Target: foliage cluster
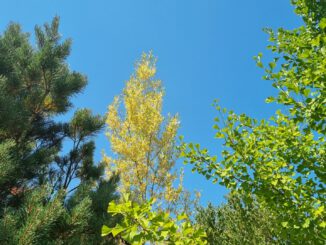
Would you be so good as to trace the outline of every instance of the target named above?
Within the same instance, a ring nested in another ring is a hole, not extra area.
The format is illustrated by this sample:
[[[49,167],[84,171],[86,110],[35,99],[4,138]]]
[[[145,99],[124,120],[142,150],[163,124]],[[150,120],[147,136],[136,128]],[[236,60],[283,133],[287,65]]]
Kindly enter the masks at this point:
[[[198,144],[184,143],[178,147],[176,139],[179,126],[178,116],[163,117],[162,110],[164,92],[162,82],[156,79],[156,60],[152,54],[144,54],[136,64],[134,73],[127,82],[122,94],[114,98],[106,116],[95,115],[88,109],[78,109],[67,123],[57,119],[72,108],[72,97],[82,92],[87,83],[87,77],[70,69],[67,63],[71,45],[71,40],[62,40],[59,31],[59,18],[54,18],[51,24],[35,27],[36,47],[30,43],[29,34],[22,32],[19,24],[10,24],[0,40],[0,244],[10,245],[51,244],[296,244],[324,244],[326,237],[325,183],[326,145],[326,2],[322,0],[292,0],[296,13],[303,18],[304,25],[293,30],[279,30],[266,29],[271,44],[267,47],[275,57],[266,65],[261,53],[255,58],[257,65],[265,70],[264,79],[272,82],[272,86],[277,89],[277,95],[266,99],[266,103],[277,102],[281,108],[267,120],[260,120],[224,109],[215,101],[214,105],[218,113],[215,122],[216,138],[223,140],[223,151],[217,156],[213,156]],[[182,184],[183,173],[176,163],[181,156],[193,166],[193,170],[230,190],[226,203],[219,206],[200,207]],[[113,154],[104,156],[102,162],[96,163],[93,156],[95,149],[94,138],[107,124],[107,135]]]
[[[102,229],[102,235],[107,235],[112,233],[115,238],[118,235],[131,244],[144,244],[148,242],[156,244],[174,244],[178,245],[191,244],[206,244],[206,233],[199,227],[193,226],[188,220],[187,215],[183,214],[178,215],[176,220],[172,219],[167,212],[153,211],[152,207],[155,201],[153,198],[151,200],[142,204],[137,203],[130,200],[129,195],[124,195],[121,203],[116,204],[115,202],[111,202],[108,208],[108,212],[114,215],[122,215],[123,217],[121,222],[112,228],[105,226]]]
[[[218,104],[215,105],[220,115],[215,119],[216,138],[224,139],[224,149],[220,160],[215,156],[211,156],[206,149],[201,149],[199,145],[193,144],[184,145],[184,150],[183,154],[193,166],[195,170],[216,182],[227,187],[233,193],[238,193],[246,197],[242,199],[248,204],[256,201],[261,208],[266,208],[273,214],[276,219],[275,227],[276,235],[293,243],[304,241],[308,244],[323,244],[326,238],[325,207],[326,196],[325,189],[326,146],[325,142],[326,124],[326,88],[325,84],[326,74],[326,14],[324,1],[293,1],[296,7],[296,12],[303,17],[305,25],[293,30],[279,29],[276,34],[273,30],[266,30],[270,37],[271,45],[267,47],[275,54],[275,58],[265,67],[262,62],[262,53],[255,58],[258,66],[264,68],[266,75],[264,79],[273,81],[272,85],[278,90],[278,96],[267,98],[266,103],[275,101],[282,106],[270,119],[258,121],[244,114],[239,115],[221,108]]]
[[[215,208],[211,203],[206,207],[199,207],[196,217],[196,223],[202,227],[203,227],[207,234],[207,240],[209,244],[268,244],[279,244],[285,240],[279,240],[274,231],[276,223],[275,217],[267,210],[260,207],[255,203],[246,204],[243,200],[243,197],[236,195],[232,195],[228,196],[227,203],[226,203]]]
[[[178,203],[177,203],[182,191],[182,179],[180,179],[180,185],[176,187],[173,185],[181,174],[173,169],[178,155],[175,145],[175,140],[179,124],[178,116],[172,116],[165,121],[161,113],[163,98],[163,91],[160,80],[156,80],[154,76],[156,72],[155,59],[151,54],[148,55],[144,54],[141,59],[136,65],[135,73],[127,83],[122,95],[115,97],[113,103],[109,106],[106,123],[108,127],[107,134],[112,150],[115,155],[114,158],[106,156],[104,159],[107,164],[109,169],[114,169],[118,172],[121,179],[120,191],[123,193],[131,193],[133,198],[141,202],[145,202],[151,198],[155,198],[164,205],[166,210],[172,211],[176,211]],[[124,110],[120,107],[123,102]]]

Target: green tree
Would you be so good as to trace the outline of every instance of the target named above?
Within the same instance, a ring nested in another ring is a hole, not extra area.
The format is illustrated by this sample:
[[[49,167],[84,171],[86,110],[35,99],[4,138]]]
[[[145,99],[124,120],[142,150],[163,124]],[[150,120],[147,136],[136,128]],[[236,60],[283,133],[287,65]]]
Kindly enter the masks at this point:
[[[241,197],[233,195],[229,195],[226,203],[216,207],[210,204],[205,208],[203,207],[199,207],[196,217],[196,223],[198,224],[206,231],[208,243],[216,245],[219,244],[232,244],[236,245],[241,244],[281,244],[283,241],[277,238],[273,231],[275,224],[275,219],[271,213],[267,210],[263,209],[254,203],[246,204]]]
[[[93,115],[89,109],[81,109],[75,112],[71,122],[57,122],[56,117],[65,113],[72,107],[71,98],[81,92],[87,84],[87,80],[85,76],[69,69],[66,60],[70,53],[71,41],[67,40],[62,41],[58,31],[59,23],[59,18],[55,17],[51,24],[45,24],[43,28],[35,26],[36,48],[29,41],[29,34],[22,32],[19,24],[10,24],[4,34],[0,36],[0,197],[0,244],[74,244],[83,242],[88,245],[91,238],[95,243],[100,244],[101,240],[100,235],[102,223],[110,223],[114,221],[106,213],[106,206],[108,202],[116,199],[115,187],[118,180],[115,176],[110,180],[103,179],[104,163],[96,164],[93,158],[95,146],[92,137],[101,131],[104,125],[104,117]],[[71,141],[71,150],[64,154],[62,150],[64,143]]]
[[[291,1],[295,7],[295,12],[303,18],[304,25],[293,30],[278,29],[276,33],[270,29],[266,30],[270,37],[271,45],[267,47],[275,54],[275,58],[265,67],[262,62],[262,53],[256,57],[257,65],[265,68],[266,74],[265,79],[273,81],[273,86],[278,90],[278,94],[275,98],[271,97],[267,98],[267,102],[275,101],[282,106],[269,120],[263,120],[259,121],[244,114],[239,115],[216,106],[220,114],[214,127],[217,131],[216,137],[224,139],[224,148],[221,159],[209,155],[207,149],[200,149],[199,145],[190,144],[185,148],[183,154],[198,172],[230,189],[234,193],[239,193],[247,197],[246,203],[253,201],[250,197],[254,195],[260,207],[269,209],[276,218],[276,227],[277,235],[294,243],[305,240],[305,244],[323,244],[326,238],[325,227],[325,180],[326,146],[325,142],[326,122],[326,88],[325,84],[326,76],[326,1],[310,0]]]

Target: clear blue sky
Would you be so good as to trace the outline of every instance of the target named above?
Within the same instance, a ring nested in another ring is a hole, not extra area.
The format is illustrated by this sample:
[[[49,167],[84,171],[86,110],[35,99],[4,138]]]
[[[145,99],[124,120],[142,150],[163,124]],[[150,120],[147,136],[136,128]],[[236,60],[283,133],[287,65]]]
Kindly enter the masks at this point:
[[[60,31],[64,38],[73,38],[72,53],[68,61],[71,68],[88,76],[89,84],[85,92],[74,99],[75,107],[86,107],[103,115],[115,95],[119,94],[133,70],[133,64],[140,56],[142,52],[152,50],[158,58],[158,78],[163,80],[166,91],[164,102],[164,113],[179,113],[181,120],[180,134],[184,135],[186,141],[198,142],[217,154],[221,147],[214,138],[213,119],[216,113],[211,105],[215,98],[220,99],[221,105],[240,113],[245,113],[258,118],[268,117],[276,109],[275,105],[263,103],[266,97],[275,93],[269,82],[261,80],[263,74],[251,57],[262,51],[266,55],[267,35],[261,31],[263,27],[279,27],[292,28],[300,24],[300,19],[294,15],[290,0],[249,0],[245,1],[215,0],[65,0],[6,0],[1,2],[0,15],[0,31],[2,32],[10,21],[19,22],[25,31],[32,32],[34,25],[50,21],[55,14],[61,16],[61,27]],[[185,185],[190,190],[202,190],[202,203],[209,201],[216,203],[220,202],[226,192],[223,188],[212,184],[197,173],[192,174],[186,166]],[[101,150],[110,151],[104,133],[96,138],[97,146],[96,159],[101,159]]]

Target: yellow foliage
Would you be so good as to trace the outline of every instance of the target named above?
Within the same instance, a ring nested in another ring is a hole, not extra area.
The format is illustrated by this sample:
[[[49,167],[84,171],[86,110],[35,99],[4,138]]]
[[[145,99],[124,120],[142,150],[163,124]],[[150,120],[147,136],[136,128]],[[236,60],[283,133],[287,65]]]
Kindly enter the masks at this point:
[[[170,116],[166,119],[161,115],[162,107],[162,102],[164,93],[160,80],[154,79],[156,71],[156,61],[152,54],[144,54],[138,63],[136,63],[135,72],[127,82],[122,95],[115,97],[113,103],[109,106],[106,120],[107,128],[107,136],[110,142],[114,157],[105,156],[104,159],[108,167],[108,174],[112,173],[112,170],[117,171],[120,175],[121,180],[120,191],[124,193],[131,193],[133,197],[143,202],[151,198],[155,198],[159,201],[169,203],[169,205],[177,200],[183,188],[181,184],[175,187],[178,178],[183,175],[174,170],[177,154],[175,146],[175,140],[179,124],[178,116]]]

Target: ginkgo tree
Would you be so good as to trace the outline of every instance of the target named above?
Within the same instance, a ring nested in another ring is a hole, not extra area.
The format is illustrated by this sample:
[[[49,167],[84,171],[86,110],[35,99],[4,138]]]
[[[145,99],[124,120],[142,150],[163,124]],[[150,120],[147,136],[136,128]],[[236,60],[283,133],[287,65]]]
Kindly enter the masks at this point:
[[[169,214],[165,212],[158,212],[152,209],[155,202],[155,198],[141,204],[130,200],[129,194],[124,194],[120,203],[110,202],[108,209],[108,213],[112,214],[113,216],[118,215],[122,216],[121,222],[114,227],[103,226],[102,231],[102,237],[111,234],[115,237],[121,237],[126,242],[136,245],[141,245],[149,242],[152,244],[169,244],[178,245],[207,244],[206,238],[206,234],[202,228],[194,226],[188,219],[186,215],[182,214],[178,215],[176,219],[171,218]]]
[[[188,196],[183,189],[182,182],[183,174],[175,166],[176,160],[179,154],[176,145],[176,137],[179,126],[179,120],[177,115],[165,118],[162,114],[162,106],[164,91],[160,80],[155,78],[156,68],[156,58],[151,53],[144,54],[136,64],[134,73],[127,82],[122,94],[115,97],[113,103],[109,106],[106,120],[107,128],[107,136],[111,146],[112,156],[105,156],[104,160],[107,164],[110,173],[117,172],[121,178],[120,193],[131,193],[132,199],[140,203],[146,202],[152,198],[157,199],[157,206],[167,211],[171,211],[175,213],[182,208],[183,198]]]
[[[270,37],[271,44],[269,48],[275,55],[275,59],[266,66],[262,62],[262,53],[256,57],[257,65],[265,69],[266,74],[265,79],[271,80],[278,93],[277,97],[268,97],[266,103],[275,101],[282,106],[270,119],[259,121],[244,114],[238,115],[232,111],[227,111],[216,104],[219,115],[216,119],[216,138],[224,139],[224,147],[220,158],[210,155],[207,149],[203,149],[197,144],[188,144],[183,146],[183,155],[193,166],[195,170],[216,182],[227,187],[233,192],[246,196],[243,201],[248,202],[255,201],[262,207],[271,211],[276,219],[275,231],[277,235],[295,244],[302,240],[307,244],[324,244],[326,237],[325,207],[326,199],[325,185],[326,181],[326,145],[325,140],[326,124],[326,1],[310,0],[292,0],[296,13],[302,17],[304,25],[293,30],[285,30],[281,28],[276,32],[270,29],[266,30]]]

